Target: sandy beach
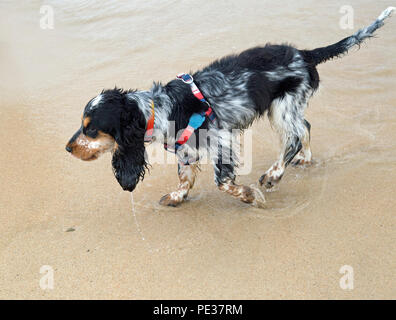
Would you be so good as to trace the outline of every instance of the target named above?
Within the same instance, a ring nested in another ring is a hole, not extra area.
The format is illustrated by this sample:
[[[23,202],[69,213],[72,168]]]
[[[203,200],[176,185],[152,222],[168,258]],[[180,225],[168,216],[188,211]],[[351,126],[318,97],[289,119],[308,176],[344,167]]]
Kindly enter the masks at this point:
[[[161,196],[173,190],[178,182],[176,164],[154,164],[144,180],[131,195],[121,189],[112,173],[110,153],[93,162],[83,162],[72,157],[65,150],[66,142],[80,125],[82,111],[87,102],[104,88],[120,87],[146,89],[155,81],[169,82],[177,73],[198,70],[216,58],[267,43],[292,43],[300,49],[311,49],[334,43],[368,25],[386,8],[392,5],[391,1],[352,0],[348,2],[354,10],[354,29],[341,29],[340,24],[342,1],[203,1],[200,10],[191,10],[190,1],[138,1],[45,1],[54,9],[54,29],[40,29],[40,1],[1,1],[0,6],[0,183],[0,299],[396,299],[396,293],[396,111],[396,16],[388,20],[377,36],[342,58],[319,66],[322,87],[311,100],[306,116],[312,125],[312,148],[314,164],[307,168],[288,168],[281,184],[274,191],[265,193],[268,209],[256,209],[221,193],[213,182],[213,167],[204,164],[188,200],[178,208],[161,207],[158,202]],[[275,160],[278,153],[277,138],[266,118],[253,125],[253,159],[251,173],[237,177],[239,182],[249,185],[256,182]],[[353,267],[354,285],[352,291],[340,288],[341,270],[344,265]],[[42,266],[50,266],[54,273],[53,289],[43,289],[40,284]],[[180,25],[179,16],[190,22],[188,29]],[[149,148],[162,148],[159,144]]]

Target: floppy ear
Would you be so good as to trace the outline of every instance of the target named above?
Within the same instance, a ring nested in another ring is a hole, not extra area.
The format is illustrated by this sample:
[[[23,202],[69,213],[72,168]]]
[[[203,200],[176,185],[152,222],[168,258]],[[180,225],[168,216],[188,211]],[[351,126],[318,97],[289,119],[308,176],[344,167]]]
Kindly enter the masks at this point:
[[[120,145],[119,145],[116,151],[114,152],[112,160],[113,171],[115,176],[122,188],[126,191],[132,192],[135,188],[139,180],[143,180],[145,174],[145,170],[147,166],[145,159],[145,151],[144,147],[137,146],[133,148],[126,148]]]
[[[137,107],[136,105],[125,105],[121,114],[120,126],[114,136],[118,146],[113,154],[112,163],[114,174],[119,183],[124,190],[132,192],[135,188],[139,180],[143,180],[147,166],[144,140],[146,121],[142,113]]]

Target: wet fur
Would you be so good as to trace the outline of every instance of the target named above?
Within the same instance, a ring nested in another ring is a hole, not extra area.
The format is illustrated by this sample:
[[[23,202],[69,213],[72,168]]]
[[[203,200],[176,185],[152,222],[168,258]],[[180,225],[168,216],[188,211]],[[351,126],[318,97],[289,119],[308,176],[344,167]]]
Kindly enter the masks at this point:
[[[238,159],[232,147],[229,137],[233,129],[246,129],[257,119],[267,114],[274,129],[278,132],[282,147],[279,158],[274,164],[260,179],[260,183],[270,188],[282,178],[285,169],[295,158],[301,163],[309,163],[311,155],[309,146],[311,126],[303,115],[309,99],[319,86],[319,75],[316,68],[318,64],[343,55],[352,47],[371,37],[393,10],[391,7],[385,11],[372,25],[337,43],[329,46],[312,50],[299,50],[290,45],[267,45],[250,49],[236,55],[230,55],[214,62],[200,71],[193,74],[195,82],[211,105],[217,119],[216,125],[206,120],[201,128],[213,135],[215,144],[193,140],[188,142],[188,150],[199,151],[203,149],[208,150],[214,166],[215,181],[219,188],[239,198],[245,202],[254,202],[254,192],[248,187],[235,185],[235,169],[238,165]],[[171,122],[175,125],[176,133],[185,128],[192,114],[206,110],[207,106],[194,97],[189,86],[179,80],[173,80],[166,84],[155,83],[149,91],[124,91],[120,89],[106,90],[89,102],[84,111],[84,117],[90,117],[90,126],[114,137],[116,145],[112,162],[115,176],[124,190],[133,191],[139,180],[143,180],[147,163],[145,157],[144,137],[147,122],[151,115],[151,100],[155,105],[155,116],[154,137],[157,141],[172,144],[176,139],[175,134],[168,134]],[[224,150],[230,154],[230,161],[226,163],[222,158]],[[171,199],[167,199],[168,203],[173,203]],[[68,145],[72,145],[73,137]],[[84,133],[84,127],[79,129]]]

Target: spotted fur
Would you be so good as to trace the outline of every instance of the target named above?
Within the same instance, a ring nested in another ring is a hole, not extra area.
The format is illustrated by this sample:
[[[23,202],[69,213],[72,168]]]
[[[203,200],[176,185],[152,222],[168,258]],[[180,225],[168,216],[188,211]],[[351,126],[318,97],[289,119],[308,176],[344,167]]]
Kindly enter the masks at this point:
[[[213,163],[216,183],[219,189],[247,203],[261,206],[264,200],[260,191],[253,187],[241,186],[235,183],[236,176],[235,169],[238,165],[238,156],[233,146],[232,129],[247,129],[255,120],[267,114],[271,125],[278,134],[281,145],[281,151],[278,159],[264,174],[258,181],[269,189],[280,181],[289,163],[306,165],[311,162],[310,135],[311,126],[304,117],[304,112],[308,104],[308,100],[319,87],[319,76],[316,65],[347,53],[353,46],[359,45],[366,39],[372,37],[374,32],[384,24],[384,20],[395,10],[391,7],[384,11],[374,23],[337,43],[329,46],[312,50],[301,50],[289,45],[267,45],[250,49],[238,54],[225,57],[212,63],[193,75],[195,82],[211,105],[217,119],[216,124],[206,120],[201,128],[207,131],[207,139],[190,139],[178,156],[181,164],[187,156],[198,158],[203,150],[208,153]],[[133,191],[139,181],[143,179],[147,163],[145,152],[144,138],[147,122],[151,116],[151,105],[154,101],[155,109],[154,140],[173,145],[177,138],[177,133],[186,127],[192,114],[206,110],[207,105],[195,98],[188,85],[176,79],[166,84],[156,83],[147,91],[124,91],[120,89],[106,90],[89,102],[85,108],[81,127],[68,143],[66,149],[84,160],[91,160],[105,151],[113,151],[112,163],[115,175],[124,190]],[[180,183],[176,191],[163,197],[161,203],[165,205],[177,205],[181,203],[194,184],[196,173],[195,166],[178,167]]]

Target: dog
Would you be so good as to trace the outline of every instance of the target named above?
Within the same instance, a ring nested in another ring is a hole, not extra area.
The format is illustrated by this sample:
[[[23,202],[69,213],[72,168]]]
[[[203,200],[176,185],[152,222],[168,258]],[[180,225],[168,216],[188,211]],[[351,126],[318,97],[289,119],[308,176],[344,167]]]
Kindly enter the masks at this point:
[[[319,86],[319,75],[316,68],[319,64],[344,55],[353,47],[358,46],[366,39],[372,37],[375,31],[384,25],[384,20],[389,17],[395,8],[390,6],[377,19],[373,24],[334,44],[312,50],[301,50],[289,45],[268,45],[249,49],[237,55],[230,55],[214,62],[193,75],[194,82],[207,100],[215,115],[217,121],[211,122],[207,118],[199,128],[209,132],[212,139],[211,143],[187,141],[185,150],[208,150],[214,167],[215,182],[219,189],[246,203],[260,207],[264,205],[265,199],[259,188],[235,184],[236,176],[235,170],[238,165],[238,158],[232,147],[229,137],[232,130],[248,128],[255,120],[267,114],[272,126],[279,135],[282,147],[279,158],[259,179],[259,184],[268,189],[279,183],[288,165],[308,165],[313,160],[310,145],[311,124],[303,117],[310,98]],[[194,96],[189,86],[176,78],[165,85],[156,82],[149,91],[142,91],[115,89],[105,90],[88,102],[83,113],[81,126],[66,145],[66,150],[82,160],[94,160],[106,152],[112,152],[112,166],[116,178],[123,189],[132,192],[139,181],[143,180],[148,164],[145,154],[145,137],[150,121],[153,131],[150,141],[154,140],[173,145],[177,139],[176,134],[169,134],[169,128],[172,124],[176,133],[188,126],[190,118],[195,114],[205,112],[208,106]],[[177,190],[162,197],[160,203],[167,206],[177,206],[183,202],[194,184],[198,169],[198,163],[186,163],[183,159],[186,151],[182,151],[182,155],[178,154],[178,173],[180,182]],[[224,150],[228,151],[230,157],[224,162]]]

